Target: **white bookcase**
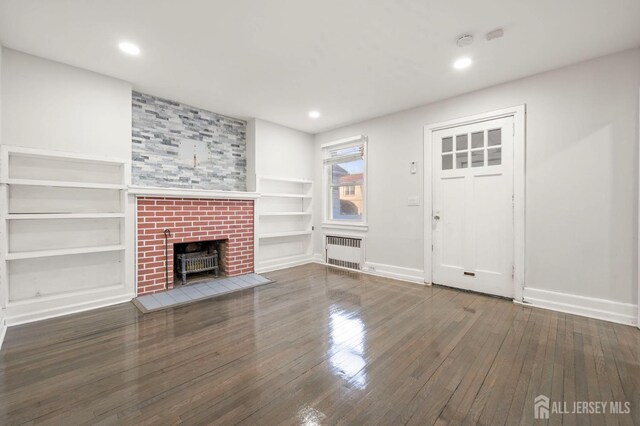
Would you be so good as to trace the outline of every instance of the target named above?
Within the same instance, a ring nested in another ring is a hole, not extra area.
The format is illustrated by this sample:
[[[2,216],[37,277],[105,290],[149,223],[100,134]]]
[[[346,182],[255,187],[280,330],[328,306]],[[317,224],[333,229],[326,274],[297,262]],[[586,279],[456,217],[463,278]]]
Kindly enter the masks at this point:
[[[312,257],[312,238],[313,184],[311,180],[264,176],[258,176],[256,180],[256,190],[261,194],[256,209],[257,216],[256,271],[261,272],[278,269],[308,262]]]
[[[1,296],[5,306],[8,325],[21,323],[113,303],[117,300],[125,300],[132,295],[132,289],[127,284],[127,252],[131,239],[125,230],[125,222],[128,210],[127,189],[130,178],[130,162],[116,159],[7,146],[1,146],[0,151],[0,175],[1,197],[0,224],[4,236],[0,250],[0,279],[7,283]]]

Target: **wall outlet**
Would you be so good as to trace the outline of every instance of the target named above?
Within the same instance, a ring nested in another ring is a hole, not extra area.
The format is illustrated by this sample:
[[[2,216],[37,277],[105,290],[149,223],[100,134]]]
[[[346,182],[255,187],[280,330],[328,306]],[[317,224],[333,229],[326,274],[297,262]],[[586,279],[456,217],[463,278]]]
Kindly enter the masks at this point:
[[[415,161],[412,161],[410,165],[410,173],[412,174],[416,174],[417,172],[417,165]]]

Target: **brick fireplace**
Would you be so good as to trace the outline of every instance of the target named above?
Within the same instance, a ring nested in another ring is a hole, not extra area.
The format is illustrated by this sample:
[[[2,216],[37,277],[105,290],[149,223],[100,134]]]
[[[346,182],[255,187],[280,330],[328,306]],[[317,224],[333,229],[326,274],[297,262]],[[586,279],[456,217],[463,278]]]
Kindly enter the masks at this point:
[[[175,279],[174,274],[174,244],[207,241],[222,241],[224,249],[220,251],[220,272],[228,277],[254,272],[254,200],[187,198],[157,197],[137,197],[137,295],[149,294],[173,287]],[[167,239],[167,253],[165,253],[165,229],[170,230],[170,235]]]

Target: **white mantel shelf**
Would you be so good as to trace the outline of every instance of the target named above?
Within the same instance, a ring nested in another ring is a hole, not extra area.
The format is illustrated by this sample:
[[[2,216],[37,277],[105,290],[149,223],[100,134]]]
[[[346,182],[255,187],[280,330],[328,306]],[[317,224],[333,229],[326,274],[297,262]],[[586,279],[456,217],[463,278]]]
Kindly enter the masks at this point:
[[[217,199],[254,200],[258,199],[261,195],[256,192],[232,191],[203,190],[195,189],[171,188],[142,187],[135,186],[129,186],[128,191],[129,195],[134,195],[138,197],[156,197],[179,198],[194,198]]]

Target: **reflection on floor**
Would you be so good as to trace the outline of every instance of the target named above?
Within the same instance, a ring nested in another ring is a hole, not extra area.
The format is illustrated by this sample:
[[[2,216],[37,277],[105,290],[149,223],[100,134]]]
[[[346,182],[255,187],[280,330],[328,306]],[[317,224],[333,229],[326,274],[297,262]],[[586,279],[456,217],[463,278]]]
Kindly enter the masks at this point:
[[[313,264],[267,273],[274,283],[143,315],[130,303],[10,328],[0,358],[0,424],[238,424],[243,425],[382,424],[450,425],[467,424],[535,424],[533,400],[541,395],[567,404],[567,413],[550,412],[549,424],[640,424],[640,332],[637,328],[514,304],[510,301],[439,287],[429,287],[344,271]],[[620,413],[573,414],[574,401],[618,403],[606,407],[620,407]]]

